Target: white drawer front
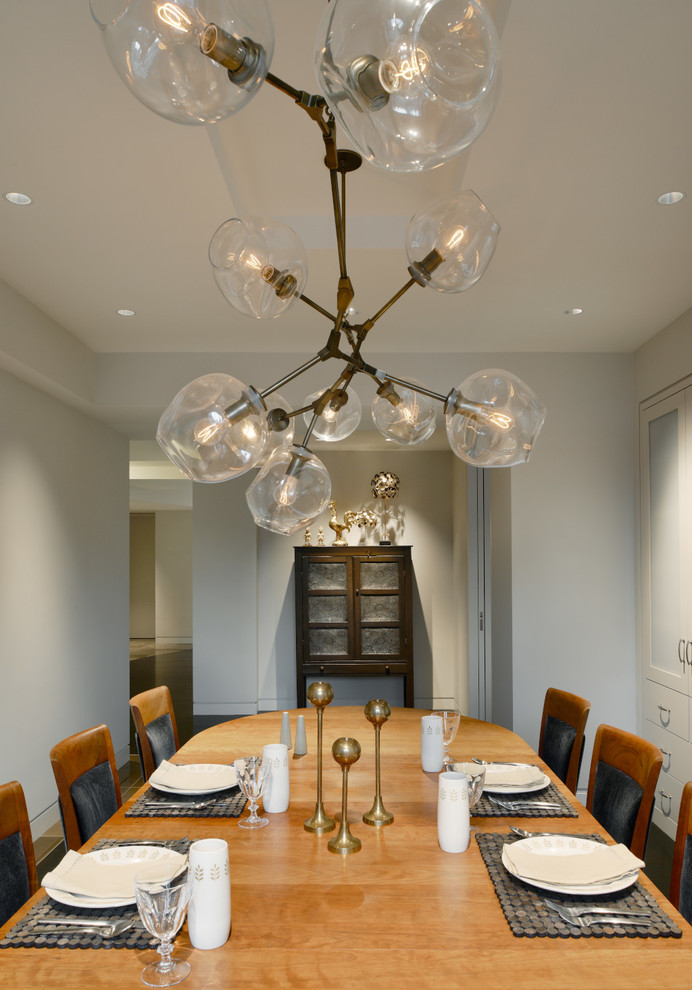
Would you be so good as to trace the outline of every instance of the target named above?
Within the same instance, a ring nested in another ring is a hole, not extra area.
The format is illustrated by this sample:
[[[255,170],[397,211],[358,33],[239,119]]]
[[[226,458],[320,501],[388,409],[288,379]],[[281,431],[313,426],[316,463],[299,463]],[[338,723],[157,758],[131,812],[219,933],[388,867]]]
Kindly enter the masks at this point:
[[[659,747],[663,754],[662,772],[666,773],[683,783],[692,778],[692,746],[685,740],[656,724],[646,721],[644,727],[644,736]]]
[[[655,798],[654,823],[664,831],[670,837],[674,839],[676,830],[683,785],[671,775],[661,772],[657,785]]]
[[[689,740],[689,700],[688,696],[672,690],[655,682],[646,680],[644,686],[644,716],[651,722],[658,725],[685,740]]]

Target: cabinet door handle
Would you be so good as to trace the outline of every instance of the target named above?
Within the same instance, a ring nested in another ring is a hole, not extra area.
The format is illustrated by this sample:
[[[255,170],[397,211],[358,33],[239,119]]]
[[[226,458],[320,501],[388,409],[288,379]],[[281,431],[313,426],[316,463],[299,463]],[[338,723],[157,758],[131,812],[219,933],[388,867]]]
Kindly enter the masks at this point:
[[[658,708],[661,712],[667,713],[669,716],[671,713],[671,709],[668,707],[666,707],[659,703]]]
[[[672,810],[672,796],[661,789],[659,789],[659,793],[661,796],[661,798],[669,802],[668,810],[666,812],[661,806],[661,811],[665,814],[669,814]]]
[[[684,639],[680,639],[678,645],[678,656],[679,660],[683,665],[685,662],[686,645]]]
[[[691,652],[692,648],[692,641],[687,641],[685,648],[685,657],[687,664],[692,666],[692,656]]]

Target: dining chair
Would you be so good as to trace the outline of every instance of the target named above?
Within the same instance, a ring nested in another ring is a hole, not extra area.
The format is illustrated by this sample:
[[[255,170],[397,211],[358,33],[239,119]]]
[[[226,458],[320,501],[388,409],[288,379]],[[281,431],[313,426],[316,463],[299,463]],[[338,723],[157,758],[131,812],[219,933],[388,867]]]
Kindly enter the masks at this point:
[[[688,782],[684,786],[681,799],[673,857],[669,899],[678,909],[688,922],[692,924],[692,782]]]
[[[576,695],[550,687],[546,692],[543,709],[538,750],[538,754],[566,785],[572,793],[576,793],[577,785],[584,751],[585,735],[585,728],[591,706],[590,702]]]
[[[70,736],[53,747],[49,753],[58,790],[61,815],[67,848],[76,850],[108,820],[122,804],[120,786],[110,732],[106,725],[100,725]]]
[[[28,899],[38,888],[37,875],[33,843],[24,792],[19,782],[14,781],[0,785],[0,927],[4,924]]]
[[[163,760],[170,759],[179,748],[179,738],[171,695],[167,686],[159,686],[130,698],[130,708],[135,727],[137,748],[143,777],[146,781]]]
[[[590,770],[586,807],[615,840],[628,846],[634,855],[643,859],[653,810],[655,790],[662,763],[662,752],[656,745],[629,732],[603,724],[597,728]]]

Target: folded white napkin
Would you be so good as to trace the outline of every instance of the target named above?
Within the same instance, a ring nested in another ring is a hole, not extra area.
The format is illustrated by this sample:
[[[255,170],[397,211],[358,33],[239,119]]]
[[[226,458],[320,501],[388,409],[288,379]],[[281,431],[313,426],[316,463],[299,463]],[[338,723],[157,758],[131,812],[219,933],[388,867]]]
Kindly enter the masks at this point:
[[[190,765],[177,765],[164,760],[150,777],[150,783],[154,785],[160,784],[173,789],[188,793],[193,793],[215,789],[220,790],[234,786],[237,782],[237,775],[233,766],[208,764]]]
[[[43,881],[44,887],[77,895],[103,899],[134,898],[134,876],[148,866],[156,864],[170,866],[170,876],[177,874],[186,863],[186,857],[172,850],[159,850],[160,855],[153,858],[145,858],[140,853],[134,860],[125,848],[121,850],[122,859],[113,856],[114,850],[108,850],[108,859],[99,860],[98,853],[83,855],[70,849],[54,870],[46,874]]]
[[[596,843],[587,847],[582,843],[550,838],[544,845],[537,841],[506,844],[503,849],[506,860],[516,874],[527,879],[567,886],[578,886],[609,882],[644,866],[644,862],[633,855],[625,845],[606,846]]]
[[[495,786],[527,787],[544,781],[544,775],[537,767],[529,766],[518,766],[495,764],[489,764],[486,768],[485,787],[489,788]]]

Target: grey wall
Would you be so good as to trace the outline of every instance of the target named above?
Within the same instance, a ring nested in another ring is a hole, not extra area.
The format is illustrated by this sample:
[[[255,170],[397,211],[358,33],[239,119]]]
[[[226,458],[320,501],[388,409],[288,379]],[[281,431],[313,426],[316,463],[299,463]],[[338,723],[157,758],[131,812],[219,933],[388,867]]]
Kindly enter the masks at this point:
[[[48,754],[52,745],[72,733],[103,722],[109,724],[116,752],[127,757],[129,734],[128,571],[128,445],[125,438],[5,372],[0,372],[0,587],[0,781],[19,779],[25,790],[30,815],[39,833],[44,823],[55,820],[56,791]]]

